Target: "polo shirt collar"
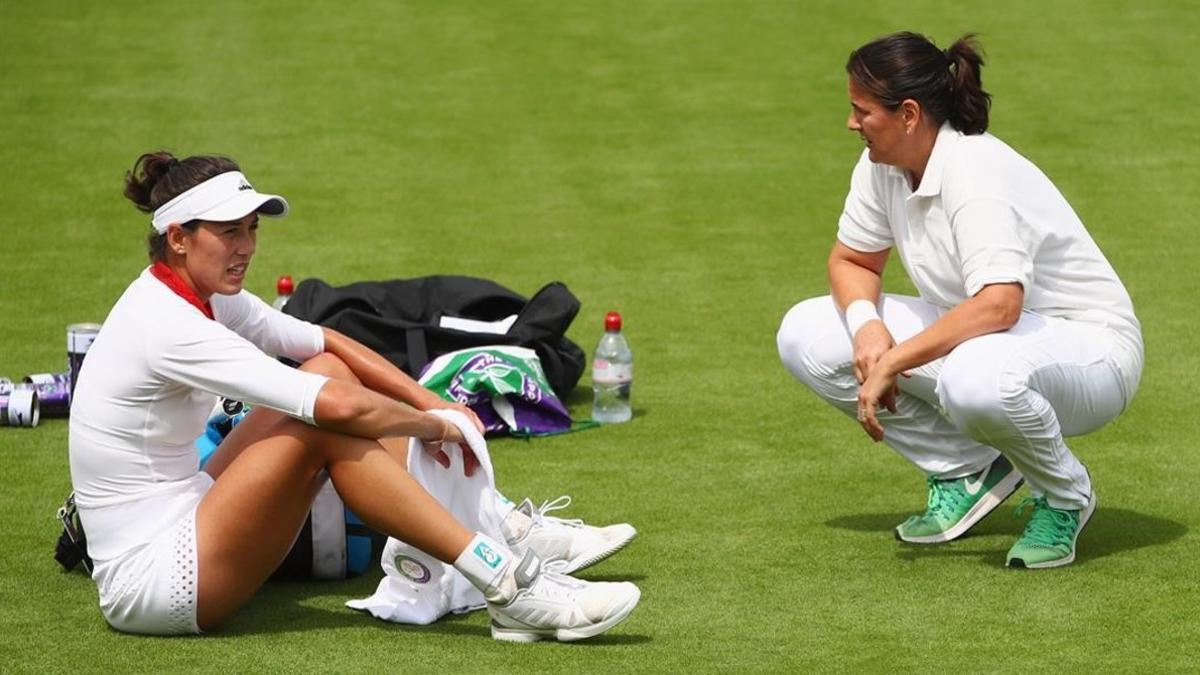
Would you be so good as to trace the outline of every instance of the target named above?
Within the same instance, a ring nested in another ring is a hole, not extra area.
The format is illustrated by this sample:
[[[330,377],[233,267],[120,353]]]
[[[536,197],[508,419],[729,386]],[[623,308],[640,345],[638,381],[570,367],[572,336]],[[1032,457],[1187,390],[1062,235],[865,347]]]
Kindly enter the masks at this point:
[[[960,131],[953,128],[947,120],[940,128],[920,184],[913,195],[926,197],[938,195],[940,192],[945,164],[954,146],[962,135]]]

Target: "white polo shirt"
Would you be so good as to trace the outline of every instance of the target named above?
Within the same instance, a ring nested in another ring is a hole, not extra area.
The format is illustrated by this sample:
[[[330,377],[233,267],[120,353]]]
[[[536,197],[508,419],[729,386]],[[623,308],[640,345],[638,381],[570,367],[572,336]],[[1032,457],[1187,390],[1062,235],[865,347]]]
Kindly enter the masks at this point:
[[[317,394],[328,378],[285,366],[267,353],[304,361],[325,350],[322,328],[280,313],[246,290],[234,296],[213,295],[211,302],[215,320],[211,320],[146,270],[129,286],[113,308],[86,356],[72,401],[69,425],[69,454],[72,479],[92,558],[104,561],[148,540],[183,514],[189,500],[176,497],[202,494],[210,480],[200,474],[195,439],[200,436],[219,395],[271,408],[311,423]]]
[[[1047,176],[1032,163],[991,134],[964,135],[947,123],[941,127],[919,187],[913,192],[903,169],[871,162],[865,149],[855,167],[839,226],[838,239],[849,248],[871,253],[894,247],[922,299],[948,311],[991,283],[1018,282],[1024,287],[1024,308],[1043,315],[1096,323],[1111,328],[1118,340],[1128,396],[1133,396],[1143,363],[1143,340],[1129,294],[1075,212]]]

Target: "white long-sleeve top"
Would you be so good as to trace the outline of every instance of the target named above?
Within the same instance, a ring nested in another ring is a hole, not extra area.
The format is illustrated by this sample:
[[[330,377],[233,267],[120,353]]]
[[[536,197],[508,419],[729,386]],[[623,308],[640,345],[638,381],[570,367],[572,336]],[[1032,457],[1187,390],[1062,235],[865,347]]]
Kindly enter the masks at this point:
[[[171,512],[177,496],[201,489],[210,479],[201,475],[195,443],[219,395],[274,409],[311,423],[317,394],[328,378],[288,367],[267,354],[276,354],[302,362],[325,350],[322,328],[280,313],[246,290],[231,296],[212,296],[213,321],[146,270],[128,287],[109,314],[85,358],[72,401],[69,442],[71,476],[91,555],[97,561],[107,560],[148,541],[183,514]]]

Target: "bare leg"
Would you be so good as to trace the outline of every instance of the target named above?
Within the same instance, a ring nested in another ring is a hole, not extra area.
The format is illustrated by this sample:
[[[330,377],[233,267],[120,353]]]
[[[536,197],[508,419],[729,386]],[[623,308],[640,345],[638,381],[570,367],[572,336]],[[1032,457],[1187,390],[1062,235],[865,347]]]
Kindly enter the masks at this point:
[[[210,471],[218,480],[198,506],[196,519],[199,565],[198,624],[207,630],[227,619],[235,610],[248,601],[285,556],[303,524],[315,493],[316,478],[322,470],[327,470],[344,502],[372,528],[406,541],[451,564],[474,536],[441,507],[379,442],[318,429],[269,410],[257,409],[235,428],[212,461]],[[339,377],[338,366],[346,367],[335,358],[320,357],[305,368]]]

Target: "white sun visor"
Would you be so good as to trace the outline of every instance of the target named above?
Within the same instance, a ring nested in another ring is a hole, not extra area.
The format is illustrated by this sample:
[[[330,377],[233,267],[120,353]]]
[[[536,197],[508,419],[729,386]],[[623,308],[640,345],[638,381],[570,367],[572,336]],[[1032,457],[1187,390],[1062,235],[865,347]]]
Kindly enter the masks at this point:
[[[151,221],[157,233],[165,233],[170,223],[182,224],[195,220],[222,222],[237,220],[255,211],[268,216],[284,216],[288,210],[288,202],[282,196],[257,193],[241,172],[234,171],[220,174],[180,194],[156,210]]]

